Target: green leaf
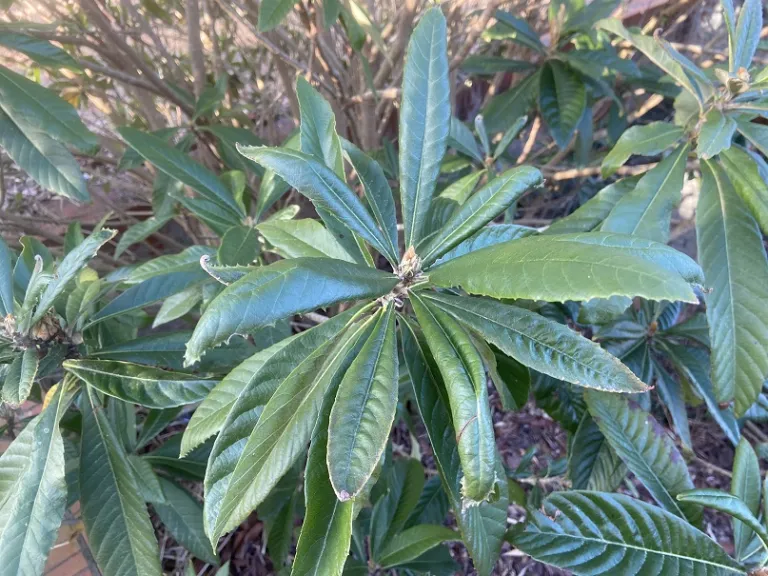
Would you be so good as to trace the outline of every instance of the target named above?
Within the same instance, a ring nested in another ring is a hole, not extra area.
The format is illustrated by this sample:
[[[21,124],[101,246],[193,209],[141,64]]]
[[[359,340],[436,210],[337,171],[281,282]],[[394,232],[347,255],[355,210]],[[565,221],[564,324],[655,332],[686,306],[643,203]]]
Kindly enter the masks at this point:
[[[384,451],[396,412],[398,395],[398,372],[394,306],[390,304],[384,308],[370,336],[342,379],[330,417],[328,444],[328,471],[334,491],[342,502],[358,496],[372,475]]]
[[[768,297],[768,261],[757,224],[719,164],[705,161],[702,168],[702,184],[696,219],[699,258],[711,291],[705,295],[709,323],[712,354],[712,380],[717,403],[727,403],[735,399],[734,410],[737,416],[742,415],[754,402],[768,373],[768,350],[762,343],[768,341],[768,310],[760,304]]]
[[[389,258],[393,256],[386,248],[388,243],[383,233],[378,228],[376,222],[357,196],[334,172],[313,158],[301,152],[285,149],[239,146],[238,150],[245,156],[272,170],[293,187],[312,201],[317,208],[329,212],[351,230],[368,242],[378,251]]]
[[[502,156],[512,142],[526,125],[528,120],[528,116],[521,116],[506,130],[502,137],[498,142],[493,153],[493,159],[495,160]]]
[[[413,386],[415,400],[433,450],[435,463],[453,509],[457,512],[456,519],[464,541],[473,560],[476,569],[481,576],[489,576],[498,558],[506,531],[508,498],[505,472],[500,474],[499,491],[501,496],[496,502],[467,507],[462,507],[461,488],[462,471],[459,457],[455,430],[452,423],[449,404],[445,387],[440,378],[439,370],[429,352],[427,344],[418,328],[405,318],[401,317],[401,338],[405,363]],[[501,468],[501,464],[497,462],[497,468]]]
[[[568,460],[568,472],[574,490],[591,490],[612,492],[618,489],[627,474],[627,467],[610,446],[597,425],[589,414],[585,414],[580,423],[574,435]]]
[[[138,364],[108,360],[85,360],[68,360],[64,362],[64,368],[97,390],[121,400],[152,408],[169,408],[201,401],[218,382],[211,380],[207,380],[188,374],[167,371]]]
[[[643,383],[617,359],[606,352],[599,346],[566,326],[524,309],[487,299],[451,296],[446,294],[424,293],[424,297],[454,317],[460,322],[511,357],[535,370],[577,385],[614,392],[640,392],[648,390],[648,386]]]
[[[720,162],[737,193],[757,221],[764,234],[768,233],[768,187],[761,176],[757,165],[747,153],[738,147],[732,147],[720,153]]]
[[[427,342],[438,365],[447,390],[454,427],[457,431],[457,442],[464,475],[462,482],[462,495],[467,501],[477,503],[489,498],[496,487],[495,462],[495,441],[487,393],[486,379],[482,359],[472,343],[466,331],[450,316],[412,291],[410,300],[424,333]]]
[[[484,121],[489,132],[503,132],[509,129],[520,116],[526,115],[537,98],[541,73],[537,70],[520,81],[510,89],[494,96],[483,110]]]
[[[218,261],[220,265],[228,266],[249,265],[256,259],[259,251],[259,246],[258,235],[256,229],[248,226],[234,226],[227,231],[223,237],[218,250]]]
[[[259,4],[258,23],[259,32],[267,32],[277,27],[290,12],[297,0],[265,0]]]
[[[119,258],[129,247],[143,241],[160,230],[171,220],[171,216],[166,216],[159,218],[153,216],[134,225],[127,229],[121,236],[115,251],[115,258]]]
[[[506,11],[498,10],[493,14],[499,25],[498,30],[490,30],[486,31],[487,36],[493,38],[509,38],[530,48],[542,54],[546,54],[546,48],[536,33],[528,24],[525,20],[516,17]]]
[[[499,224],[497,225],[490,225],[483,228],[478,232],[465,240],[443,255],[437,261],[438,265],[453,259],[486,247],[507,242],[537,233],[536,229],[512,224]]]
[[[757,455],[748,441],[742,437],[736,448],[734,460],[730,493],[742,501],[753,516],[758,517],[760,513],[761,479],[761,474]],[[740,521],[734,520],[733,525],[735,555],[736,559],[743,559],[751,541],[754,536],[752,529]]]
[[[187,272],[199,269],[199,262],[203,256],[212,256],[216,254],[214,248],[203,246],[191,246],[178,253],[161,256],[145,262],[141,264],[137,267],[129,271],[129,276],[120,279],[128,284],[136,284],[158,276],[170,274],[174,272]]]
[[[178,293],[166,299],[157,313],[152,324],[152,329],[184,316],[188,313],[200,303],[203,297],[203,291],[200,286],[193,286],[193,287]]]
[[[499,394],[503,410],[517,410],[521,408],[527,403],[530,386],[530,374],[528,367],[500,352],[496,351],[483,339],[472,337],[473,343],[482,357],[490,378]]]
[[[611,211],[622,198],[633,190],[638,180],[637,178],[625,178],[604,187],[592,198],[569,215],[552,223],[542,234],[565,234],[590,231],[595,228],[609,215]]]
[[[313,257],[330,258],[355,263],[354,259],[337,240],[333,233],[316,220],[312,219],[302,219],[298,220],[279,220],[263,222],[256,227],[277,253],[286,258],[294,258]]]
[[[658,393],[671,418],[675,428],[685,448],[691,451],[692,447],[687,411],[684,394],[681,384],[673,378],[655,356],[651,355],[652,369],[652,373],[656,378],[656,385]]]
[[[633,126],[624,132],[609,153],[602,162],[601,171],[603,177],[607,178],[613,174],[633,155],[653,156],[661,153],[675,144],[682,138],[684,131],[682,127],[665,122],[658,121],[645,125]]]
[[[211,436],[222,430],[211,452],[208,474],[210,479],[221,478],[231,473],[234,466],[232,459],[218,456],[229,453],[233,446],[244,442],[250,434],[260,414],[260,407],[266,404],[281,381],[285,379],[300,361],[304,360],[311,352],[338,334],[359,308],[352,308],[315,327],[280,341],[246,359],[231,371],[209,394],[195,411],[184,433],[180,451],[183,457]]]
[[[745,0],[741,9],[735,31],[735,38],[733,44],[732,63],[732,71],[737,72],[741,67],[749,69],[753,57],[760,41],[760,36],[763,24],[762,14],[763,10],[762,4],[760,0]]]
[[[0,107],[12,120],[22,132],[31,133],[43,132],[53,139],[72,146],[87,154],[94,153],[100,146],[95,134],[91,133],[81,121],[75,109],[67,102],[57,96],[54,92],[31,80],[0,65]]]
[[[599,21],[595,27],[615,34],[630,43],[641,52],[652,62],[664,71],[701,102],[712,94],[712,86],[703,85],[688,73],[678,60],[667,50],[658,43],[654,37],[644,35],[640,33],[627,30],[619,19],[612,18]]]
[[[686,170],[686,161],[690,146],[685,144],[678,147],[656,166],[644,174],[637,183],[634,189],[622,197],[617,203],[603,223],[600,229],[607,232],[617,232],[641,237],[663,243],[668,242],[671,215],[681,196]]]
[[[381,479],[381,488],[384,492],[377,500],[374,506],[370,522],[370,537],[371,555],[377,560],[381,550],[390,542],[392,538],[402,530],[411,514],[417,505],[420,498],[424,484],[424,471],[420,462],[413,458],[396,459],[392,464],[385,464],[386,468]],[[380,485],[376,484],[377,491]]]
[[[761,152],[765,155],[768,155],[768,127],[760,124],[743,120],[737,120],[737,127],[739,132]]]
[[[95,256],[99,248],[115,236],[116,231],[103,229],[87,237],[79,246],[67,254],[58,266],[54,278],[46,287],[39,300],[35,313],[32,318],[32,324],[38,322],[48,311],[53,305],[56,299],[64,290],[91,258]]]
[[[237,526],[256,507],[263,501],[275,484],[297,459],[309,440],[319,416],[321,400],[329,390],[334,390],[353,358],[358,354],[370,326],[370,320],[350,327],[339,341],[331,340],[319,347],[293,370],[282,382],[267,403],[242,452],[228,480],[215,487],[207,482],[205,503],[206,519],[206,531],[213,543],[225,532]]]
[[[483,162],[483,157],[479,151],[477,141],[469,128],[462,122],[455,117],[451,115],[449,134],[447,146],[453,148],[463,154],[481,163]]]
[[[699,158],[707,160],[715,156],[730,147],[732,139],[737,127],[736,121],[730,116],[725,114],[717,108],[714,108],[707,113],[699,132],[696,152]]]
[[[542,116],[549,128],[550,133],[558,146],[562,148],[568,145],[584,112],[586,105],[586,87],[577,74],[559,60],[550,60],[543,67],[540,74],[539,95],[539,106]]]
[[[401,208],[403,216],[405,247],[415,246],[420,240],[434,192],[441,162],[445,153],[450,127],[450,90],[446,38],[446,21],[439,7],[433,7],[422,16],[409,42],[403,76],[403,90],[400,115],[399,157]]]
[[[15,355],[13,360],[4,376],[4,381],[2,387],[2,400],[12,406],[19,406],[28,398],[39,366],[38,353],[35,347],[30,347]]]
[[[329,420],[335,397],[334,392],[325,396],[316,428],[312,436],[305,473],[305,482],[304,486],[306,513],[297,545],[291,576],[337,576],[341,575],[348,557],[352,532],[354,509],[354,501],[339,501],[329,478],[328,464]]]
[[[158,548],[150,519],[123,449],[113,431],[94,392],[87,388],[82,404],[83,423],[80,470],[81,512],[90,548],[104,576],[126,576],[138,574],[161,574]]]
[[[205,270],[196,265],[196,269],[180,272],[174,272],[164,275],[155,276],[137,285],[131,287],[113,300],[92,316],[89,323],[84,327],[87,328],[103,321],[158,302],[210,279]]]
[[[556,492],[545,500],[544,514],[537,513],[524,532],[513,539],[514,545],[537,560],[571,571],[578,576],[594,576],[613,573],[662,574],[669,576],[696,574],[703,576],[719,576],[725,574],[745,575],[746,571],[726,554],[710,537],[692,526],[684,520],[657,507],[624,495],[599,492]]]
[[[196,191],[201,197],[222,210],[231,225],[240,224],[245,215],[242,209],[235,200],[232,194],[213,172],[190,159],[188,155],[168,144],[162,138],[128,127],[122,127],[117,130],[123,139],[146,160],[151,163],[164,173]]]
[[[625,463],[631,472],[637,476],[660,506],[680,517],[696,522],[701,516],[700,507],[679,505],[675,499],[676,495],[693,487],[686,463],[670,438],[654,417],[640,407],[634,400],[618,395],[588,390],[584,395],[590,414],[613,449]]]
[[[2,30],[0,33],[0,45],[19,52],[25,55],[35,62],[41,65],[56,68],[67,68],[76,70],[81,68],[75,59],[62,49],[46,41],[26,34],[22,34],[7,30]]]
[[[421,253],[423,266],[428,266],[440,256],[456,246],[494,219],[516,201],[525,191],[534,186],[540,185],[543,179],[538,169],[523,166],[511,169],[491,181],[471,196],[467,202],[462,205],[436,234],[430,237],[429,242],[417,250]]]
[[[206,85],[195,104],[194,114],[192,120],[194,121],[202,117],[213,116],[221,105],[227,93],[228,77],[226,74],[222,74],[219,78],[217,78],[214,85]]]
[[[525,71],[535,67],[532,63],[525,61],[493,56],[471,55],[465,59],[461,64],[461,69],[469,74],[491,76],[500,73]]]
[[[71,396],[63,385],[59,386],[51,401],[39,417],[30,422],[14,443],[19,442],[18,448],[10,447],[1,459],[2,479],[0,486],[0,554],[4,574],[42,574],[51,548],[56,540],[67,502],[67,487],[65,477],[65,461],[63,440],[59,428],[59,420],[68,406]],[[23,469],[19,469],[8,459],[22,456],[16,453],[17,449],[25,449]],[[12,485],[6,484],[5,479],[12,480]]]
[[[390,540],[382,551],[377,563],[385,569],[410,562],[443,542],[459,539],[459,534],[451,529],[441,525],[417,525],[398,534]]]
[[[160,503],[153,503],[153,507],[158,516],[175,540],[196,557],[210,564],[219,565],[219,559],[216,553],[212,550],[203,530],[203,512],[201,504],[190,494],[176,484],[164,478],[160,478],[160,483],[166,501]]]
[[[437,266],[429,271],[429,279],[433,284],[444,287],[460,286],[469,293],[485,295],[497,298],[522,298],[547,301],[586,300],[598,297],[605,298],[616,295],[627,296],[639,296],[653,300],[697,302],[695,294],[678,274],[685,269],[686,275],[695,274],[697,267],[689,258],[661,244],[616,234],[586,233],[580,234],[549,236],[532,236],[482,249]]]
[[[302,152],[318,160],[330,169],[341,179],[345,179],[341,142],[336,132],[336,120],[330,104],[311,85],[303,76],[298,76],[296,83],[296,91],[301,113],[300,140],[300,147]]]
[[[710,413],[734,446],[738,444],[740,436],[739,424],[729,407],[721,407],[715,399],[709,375],[710,358],[707,352],[699,348],[686,345],[669,343],[665,341],[660,344],[679,372],[695,391],[697,395],[705,401]]]
[[[565,32],[577,31],[589,33],[596,22],[611,15],[620,3],[618,0],[597,0],[591,2],[587,5],[568,13],[563,28]]]
[[[4,240],[0,237],[0,317],[5,318],[6,315],[14,313],[15,309],[13,291],[12,256],[10,251]]]
[[[768,550],[768,531],[751,511],[748,505],[737,496],[715,489],[692,489],[677,496],[678,500],[685,503],[692,503],[712,508],[728,515],[740,521],[757,535],[765,549]]]
[[[15,118],[16,110],[9,114],[5,107],[0,107],[0,145],[18,165],[43,187],[72,200],[85,203],[90,198],[78,163],[64,146],[49,136],[44,129],[30,127]]]
[[[148,461],[135,454],[128,454],[127,458],[138,487],[145,502],[152,503],[161,503],[165,501],[165,496],[161,487],[159,478]]]
[[[250,129],[215,124],[208,126],[201,126],[197,129],[213,134],[217,141],[217,149],[225,164],[233,170],[237,170],[244,172],[250,171],[260,178],[264,176],[264,170],[257,164],[243,157],[236,149],[236,143],[240,143],[251,146],[259,146],[265,143],[254,134]]]
[[[381,230],[385,232],[388,241],[388,247],[396,256],[399,252],[398,243],[397,220],[393,194],[385,174],[379,163],[368,156],[348,140],[342,140],[342,146],[347,158],[357,174],[364,189],[366,199]]]
[[[283,260],[269,266],[259,268],[226,288],[208,307],[198,323],[187,347],[185,361],[190,364],[198,360],[206,349],[213,347],[228,339],[234,334],[246,335],[255,328],[271,324],[282,318],[344,301],[366,298],[377,298],[391,291],[399,280],[396,276],[363,266],[326,258],[298,258],[291,260]],[[286,292],[290,294],[290,298],[285,297]]]

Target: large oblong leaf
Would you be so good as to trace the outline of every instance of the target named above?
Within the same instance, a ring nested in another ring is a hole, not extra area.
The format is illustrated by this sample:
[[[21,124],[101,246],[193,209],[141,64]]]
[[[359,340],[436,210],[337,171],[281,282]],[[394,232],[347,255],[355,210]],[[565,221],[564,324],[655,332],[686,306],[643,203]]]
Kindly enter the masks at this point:
[[[169,408],[200,402],[218,382],[182,373],[172,372],[138,364],[108,360],[68,360],[64,362],[64,368],[97,390],[121,400],[152,408]]]
[[[537,229],[513,224],[499,224],[486,226],[472,236],[468,238],[440,257],[436,262],[440,264],[469,253],[490,246],[514,240],[537,233]]]
[[[203,166],[195,162],[181,151],[170,145],[160,137],[128,127],[122,127],[117,130],[124,140],[141,156],[160,170],[172,178],[181,182],[198,192],[201,197],[221,208],[232,226],[240,224],[245,215],[243,211],[228,188],[219,180],[215,174]]]
[[[668,242],[671,216],[675,206],[679,201],[685,177],[687,156],[690,146],[683,143],[656,166],[643,175],[633,190],[622,197],[617,203],[603,223],[600,229],[607,232],[614,232],[638,236],[663,243]]]
[[[8,460],[5,456],[0,462],[2,466],[3,481],[0,485],[0,555],[3,574],[24,576],[43,573],[47,557],[56,539],[66,506],[67,498],[67,486],[65,476],[65,461],[63,440],[59,428],[59,421],[72,397],[61,383],[39,418],[32,421],[18,438],[20,449],[25,450],[25,443],[29,440],[24,456],[28,459],[18,475],[14,474],[14,467],[7,468]],[[10,486],[5,483],[6,478],[15,480]],[[12,445],[7,451],[12,454],[16,451]],[[3,493],[6,486],[15,488]]]
[[[469,293],[485,295],[497,298],[521,298],[551,301],[584,300],[614,296],[640,296],[653,300],[680,300],[688,302],[698,302],[694,292],[675,270],[671,274],[669,267],[691,260],[683,255],[671,258],[676,252],[660,244],[615,234],[586,233],[571,235],[532,236],[482,249],[442,264],[429,271],[429,281],[441,287],[461,286]]]
[[[5,110],[0,108],[0,145],[18,165],[43,187],[72,200],[86,202],[90,198],[78,163],[65,146],[48,136],[44,129],[30,127],[19,121]]]
[[[334,340],[327,341],[297,366],[279,386],[266,405],[238,458],[230,477],[217,485],[206,482],[206,530],[212,542],[216,542],[224,532],[237,526],[257,506],[264,500],[275,484],[292,465],[306,446],[318,419],[322,401],[328,390],[333,389],[361,347],[372,320],[368,319],[348,328],[338,343]]]
[[[229,286],[212,301],[199,321],[187,346],[185,361],[188,366],[198,360],[206,349],[213,347],[228,339],[234,334],[246,335],[254,329],[294,314],[305,312],[344,301],[366,298],[378,298],[393,289],[399,280],[396,276],[367,267],[329,258],[299,258],[280,262],[259,268]]]
[[[292,371],[295,366],[317,348],[336,335],[360,308],[352,308],[310,329],[280,341],[254,354],[232,369],[222,381],[214,387],[195,411],[184,432],[180,452],[182,457],[188,453],[224,427],[224,432],[211,451],[210,466],[212,475],[217,455],[238,441],[247,438],[258,417],[257,408],[266,404],[279,383]]]
[[[458,533],[447,527],[439,525],[432,525],[421,524],[412,527],[398,534],[388,542],[380,554],[378,562],[383,568],[393,567],[413,560],[443,542],[457,539]]]
[[[248,158],[273,171],[294,188],[309,199],[318,209],[327,212],[374,247],[380,253],[389,258],[393,257],[384,233],[380,231],[374,219],[358,197],[339,177],[334,171],[305,153],[287,149],[260,147],[237,146],[240,153]]]
[[[743,523],[744,527],[751,529],[757,535],[766,551],[768,551],[768,531],[744,501],[737,496],[715,489],[692,489],[677,496],[678,501],[709,507],[725,513]]]
[[[4,374],[4,380],[2,386],[2,401],[7,403],[12,406],[20,406],[27,398],[32,388],[39,365],[38,353],[36,347],[29,347],[22,352],[15,355],[13,360]]]
[[[525,309],[487,299],[468,297],[461,297],[435,293],[424,293],[423,297],[434,303],[480,336],[523,364],[550,376],[582,386],[614,392],[640,392],[648,390],[648,386],[641,381],[623,364],[596,344],[565,326]]]
[[[358,176],[365,192],[365,196],[372,211],[382,231],[384,231],[389,242],[389,247],[396,256],[398,252],[397,218],[393,195],[384,171],[378,162],[368,156],[348,140],[342,140],[342,146],[343,150]]]
[[[4,317],[8,314],[13,314],[15,308],[13,290],[13,281],[11,252],[4,240],[0,237],[0,316]]]
[[[433,450],[436,467],[452,507],[456,513],[456,519],[464,541],[473,560],[475,568],[481,576],[489,576],[496,562],[506,533],[508,498],[506,479],[501,463],[496,464],[502,471],[499,477],[500,498],[495,502],[483,502],[476,506],[462,506],[461,485],[462,471],[455,430],[452,423],[448,397],[438,369],[434,362],[422,333],[410,320],[400,316],[400,331],[405,365],[411,380],[415,400]]]
[[[761,176],[757,165],[747,152],[733,145],[727,150],[723,151],[719,156],[721,164],[732,183],[735,190],[758,223],[764,235],[768,232],[768,186]]]
[[[701,509],[696,506],[687,506],[679,504],[674,497],[678,494],[694,487],[686,464],[672,440],[651,414],[647,412],[634,400],[618,395],[588,390],[584,395],[590,414],[611,446],[622,459],[630,470],[640,479],[656,501],[671,513],[694,522],[701,516]]]
[[[462,484],[462,496],[470,502],[476,503],[488,499],[495,487],[496,465],[495,442],[488,398],[486,379],[482,359],[465,330],[450,316],[415,293],[411,293],[410,300],[430,349],[435,358],[447,390],[454,428],[457,432],[458,451],[464,473]]]
[[[742,500],[753,516],[759,516],[761,487],[761,475],[758,458],[749,442],[743,436],[736,448],[734,459],[731,487],[731,494]],[[734,520],[733,525],[735,555],[737,559],[743,559],[754,533],[752,529],[739,520]]]
[[[415,246],[421,238],[422,232],[433,196],[441,162],[445,153],[451,123],[449,71],[446,42],[446,21],[439,7],[433,7],[422,16],[409,42],[403,76],[403,91],[400,114],[399,153],[401,209],[403,215],[405,247]]]
[[[584,112],[586,104],[586,87],[579,76],[570,68],[558,60],[550,60],[543,66],[539,80],[539,105],[542,116],[546,122],[553,138],[560,148],[567,146]]]
[[[627,467],[610,446],[597,425],[589,414],[585,414],[580,423],[574,435],[568,460],[568,469],[573,489],[579,490],[616,491],[627,474]]]
[[[68,144],[86,153],[94,153],[99,145],[96,135],[90,132],[80,119],[74,107],[51,91],[39,84],[0,65],[0,108],[9,116],[19,123],[23,131],[25,127],[37,131],[43,131],[49,136],[63,143]]]
[[[291,576],[341,576],[348,556],[353,527],[355,502],[351,501],[339,501],[329,478],[328,460],[329,418],[336,394],[332,393],[325,397],[318,423],[311,440],[305,472],[305,498],[306,512],[296,550],[296,554],[292,569]]]
[[[696,219],[699,258],[706,276],[707,284],[712,289],[706,296],[712,354],[712,381],[716,398],[719,403],[727,403],[735,399],[734,410],[737,416],[742,415],[755,401],[768,374],[768,350],[764,343],[768,341],[768,309],[761,304],[768,299],[768,259],[757,224],[739,196],[721,166],[713,161],[702,164],[702,184]]]
[[[684,133],[683,128],[667,122],[653,122],[646,125],[634,126],[625,131],[602,162],[601,173],[604,178],[609,177],[633,155],[641,155],[650,156],[658,154],[670,147],[680,140]]]
[[[33,324],[41,319],[53,305],[55,300],[65,289],[68,283],[72,280],[103,245],[115,236],[116,230],[103,229],[92,234],[66,255],[57,268],[54,278],[46,287],[41,296],[32,319]]]
[[[394,307],[391,303],[383,310],[370,336],[342,379],[330,415],[328,442],[328,470],[331,483],[339,500],[345,501],[355,497],[362,491],[377,466],[384,451],[396,412],[398,393],[398,371]]]
[[[286,258],[313,257],[328,257],[355,263],[354,259],[337,240],[333,233],[316,220],[312,219],[301,219],[297,220],[277,220],[260,223],[257,228],[277,253]]]
[[[538,169],[525,166],[521,166],[509,170],[491,181],[471,196],[436,233],[423,248],[418,248],[424,267],[428,266],[440,256],[466,239],[502,213],[526,191],[542,182],[542,175]]]
[[[164,478],[159,479],[164,498],[164,502],[153,502],[153,507],[158,516],[176,541],[182,545],[196,557],[208,563],[216,565],[220,563],[216,553],[211,548],[205,536],[203,528],[203,513],[201,504],[188,492],[176,484]]]
[[[599,492],[556,492],[545,501],[543,514],[537,512],[525,531],[513,539],[514,545],[537,560],[571,571],[578,576],[595,576],[607,574],[657,574],[667,576],[684,576],[695,574],[700,576],[745,575],[747,571],[728,556],[711,538],[682,519],[662,509],[624,495]]]
[[[569,215],[552,223],[542,234],[564,234],[590,231],[597,227],[610,213],[622,197],[632,191],[639,178],[631,178],[625,178],[604,187],[592,198]]]
[[[138,574],[161,574],[159,551],[147,510],[124,451],[99,402],[95,392],[86,387],[86,393],[82,403],[83,423],[80,468],[81,513],[90,548],[104,576],[134,576]]]

